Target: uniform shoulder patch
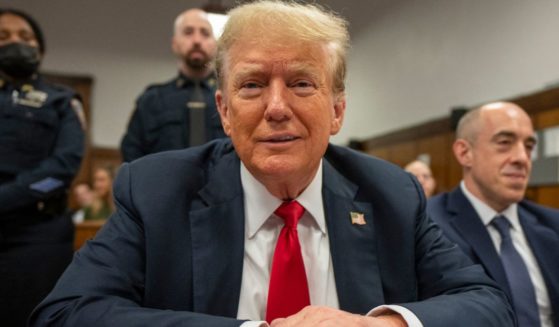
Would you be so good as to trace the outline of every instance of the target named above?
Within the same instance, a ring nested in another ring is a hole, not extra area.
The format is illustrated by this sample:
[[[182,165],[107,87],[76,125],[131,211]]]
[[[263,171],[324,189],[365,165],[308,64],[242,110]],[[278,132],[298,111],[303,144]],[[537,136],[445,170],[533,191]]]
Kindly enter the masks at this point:
[[[81,101],[76,98],[73,98],[70,102],[70,104],[78,119],[82,128],[82,130],[86,131],[87,125],[85,115]]]

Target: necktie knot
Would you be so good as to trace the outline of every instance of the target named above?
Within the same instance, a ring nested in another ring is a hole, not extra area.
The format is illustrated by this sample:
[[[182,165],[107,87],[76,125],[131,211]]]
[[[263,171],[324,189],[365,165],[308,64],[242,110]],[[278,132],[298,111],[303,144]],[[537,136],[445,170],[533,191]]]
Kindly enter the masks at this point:
[[[288,228],[296,228],[297,224],[299,220],[302,216],[305,210],[297,201],[292,201],[288,202],[283,202],[274,213],[284,220],[285,224]]]
[[[500,235],[503,240],[509,239],[511,238],[510,231],[511,224],[509,220],[504,216],[502,215],[498,215],[491,222],[495,228],[496,228]]]

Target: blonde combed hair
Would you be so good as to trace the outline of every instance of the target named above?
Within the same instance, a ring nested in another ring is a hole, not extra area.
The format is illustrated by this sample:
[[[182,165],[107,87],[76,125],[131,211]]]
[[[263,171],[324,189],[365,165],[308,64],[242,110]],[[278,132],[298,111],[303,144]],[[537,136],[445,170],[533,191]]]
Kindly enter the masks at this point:
[[[328,64],[333,76],[333,89],[335,93],[343,92],[345,88],[346,62],[346,55],[349,44],[349,34],[347,28],[347,21],[338,15],[315,4],[301,4],[291,1],[261,0],[238,6],[229,12],[230,17],[218,42],[218,46],[215,65],[220,87],[224,85],[224,67],[228,52],[237,40],[244,39],[259,41],[265,41],[269,38],[290,41],[294,44],[298,42],[314,42],[325,45],[331,55],[331,60]]]

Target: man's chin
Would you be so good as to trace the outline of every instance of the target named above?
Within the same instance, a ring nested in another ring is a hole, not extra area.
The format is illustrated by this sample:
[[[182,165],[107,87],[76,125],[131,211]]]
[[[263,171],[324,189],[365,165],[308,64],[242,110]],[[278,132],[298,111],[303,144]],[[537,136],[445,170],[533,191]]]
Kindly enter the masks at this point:
[[[202,70],[206,68],[208,64],[208,61],[204,58],[205,59],[199,58],[193,58],[195,59],[189,58],[191,59],[187,59],[186,62],[187,66],[195,70]]]

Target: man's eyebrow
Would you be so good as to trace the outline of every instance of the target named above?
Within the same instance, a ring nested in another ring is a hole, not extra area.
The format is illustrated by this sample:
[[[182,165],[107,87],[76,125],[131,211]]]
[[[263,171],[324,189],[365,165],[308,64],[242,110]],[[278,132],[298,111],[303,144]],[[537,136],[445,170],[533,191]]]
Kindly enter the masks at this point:
[[[505,131],[500,131],[494,135],[492,135],[494,136],[490,139],[495,140],[502,137],[511,138],[515,139],[519,136],[515,133],[511,131],[503,130]],[[537,143],[537,141],[536,137],[532,135],[528,137],[523,141],[528,142],[535,144]]]
[[[295,75],[304,75],[308,76],[312,79],[314,80],[318,80],[320,78],[321,74],[320,75],[321,69],[317,68],[316,66],[306,62],[296,61],[295,62],[291,62],[286,65],[286,66],[291,73]]]
[[[516,138],[517,136],[514,132],[505,130],[504,131],[500,131],[493,135],[492,140],[503,137],[512,138]]]
[[[235,82],[239,82],[250,77],[251,76],[260,76],[266,74],[265,70],[264,69],[264,65],[263,65],[256,63],[245,63],[234,73],[233,80]]]

